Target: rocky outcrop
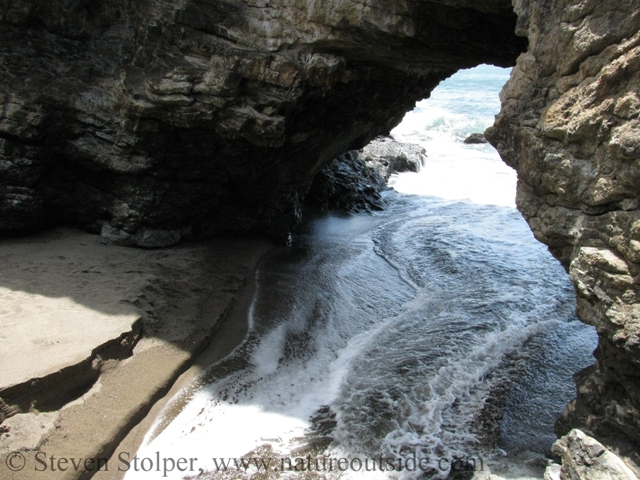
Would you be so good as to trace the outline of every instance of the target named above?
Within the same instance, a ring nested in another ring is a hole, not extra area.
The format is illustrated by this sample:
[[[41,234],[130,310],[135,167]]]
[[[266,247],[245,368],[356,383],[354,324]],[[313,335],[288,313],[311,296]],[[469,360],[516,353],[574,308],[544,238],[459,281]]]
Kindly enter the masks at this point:
[[[335,157],[348,150],[362,147],[380,133],[387,133],[418,100],[426,97],[438,82],[460,69],[484,62],[510,66],[527,43],[513,35],[516,17],[508,0],[442,0],[436,1],[396,0],[300,2],[296,0],[125,0],[79,1],[12,0],[0,6],[0,232],[23,232],[63,223],[102,233],[104,242],[154,247],[205,235],[263,233],[283,238],[299,220],[303,185]]]
[[[422,167],[426,160],[426,150],[418,145],[400,142],[397,141],[391,137],[378,137],[362,149],[359,152],[362,159],[369,167],[374,168],[385,182],[388,181],[390,176],[395,173],[410,172],[418,172]]]
[[[366,164],[360,157],[357,151],[350,151],[333,160],[331,164],[321,170],[314,178],[309,191],[305,198],[306,205],[324,210],[339,210],[353,212],[369,212],[383,210],[384,206],[380,192],[386,188],[386,183],[376,170]]]
[[[398,142],[392,138],[380,136],[359,151],[350,151],[333,160],[331,164],[324,168],[314,177],[309,190],[305,197],[305,204],[324,210],[340,210],[354,212],[370,212],[384,209],[384,203],[380,193],[387,189],[387,182],[392,173],[409,172],[418,172],[426,159],[425,150],[417,145]]]
[[[588,478],[607,480],[636,480],[637,478],[633,471],[617,456],[597,441],[586,435],[582,431],[575,429],[554,444],[551,451],[561,459],[563,465],[553,464],[548,467],[545,473],[545,480],[580,480]]]
[[[479,133],[474,133],[470,135],[464,140],[465,145],[466,144],[483,144],[487,143],[487,141],[484,135]]]
[[[534,233],[566,267],[576,289],[578,317],[596,328],[599,334],[595,365],[577,374],[578,397],[566,409],[556,428],[560,436],[577,427],[623,455],[637,467],[640,448],[640,213],[640,6],[633,0],[613,1],[572,0],[546,1],[515,0],[514,7],[519,16],[517,33],[530,39],[529,50],[519,58],[510,80],[502,92],[502,111],[486,135],[505,161],[518,171],[517,205]]]

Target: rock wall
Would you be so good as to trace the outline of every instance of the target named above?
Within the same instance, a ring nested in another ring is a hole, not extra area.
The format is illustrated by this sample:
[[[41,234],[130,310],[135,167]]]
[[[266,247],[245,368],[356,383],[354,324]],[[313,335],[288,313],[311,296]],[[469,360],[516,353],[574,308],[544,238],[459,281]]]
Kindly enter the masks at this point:
[[[73,224],[102,234],[104,242],[152,247],[173,244],[185,238],[216,234],[261,233],[284,238],[299,219],[303,185],[328,162],[345,151],[361,147],[376,136],[389,131],[418,100],[427,97],[436,84],[459,69],[485,62],[511,66],[527,42],[514,36],[516,17],[508,0],[438,0],[329,0],[325,1],[269,0],[5,0],[0,3],[0,232],[22,232],[59,224]]]
[[[514,0],[514,7],[519,16],[517,33],[529,38],[529,51],[519,57],[510,80],[502,92],[502,111],[486,135],[507,163],[518,171],[517,205],[534,233],[566,267],[576,290],[578,315],[583,321],[596,327],[600,337],[596,364],[577,374],[578,397],[567,408],[556,426],[557,434],[564,435],[576,426],[597,438],[639,465],[640,439],[640,158],[640,6],[636,0],[541,0]]]

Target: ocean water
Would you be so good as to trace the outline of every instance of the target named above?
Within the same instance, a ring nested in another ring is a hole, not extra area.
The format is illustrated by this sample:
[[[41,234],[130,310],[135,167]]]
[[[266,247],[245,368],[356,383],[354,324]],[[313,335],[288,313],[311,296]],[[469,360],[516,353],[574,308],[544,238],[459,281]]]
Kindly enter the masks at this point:
[[[472,133],[481,133],[494,122],[494,117],[500,110],[499,92],[508,79],[510,70],[484,65],[470,70],[461,71],[441,84],[432,94],[430,98],[419,103],[414,110],[406,115],[402,123],[392,133],[397,140],[424,146],[429,159],[427,168],[419,175],[403,175],[391,182],[395,189],[403,193],[434,196],[443,199],[465,200],[475,203],[515,207],[516,172],[504,164],[495,150],[489,144],[467,145],[462,142]]]
[[[289,248],[276,248],[261,263],[256,274],[257,289],[247,320],[251,328],[244,342],[231,355],[211,367],[174,401],[184,404],[178,414],[159,418],[137,454],[140,464],[131,464],[126,478],[190,478],[213,479],[264,478],[347,478],[386,479],[448,478],[454,466],[473,459],[496,462],[526,450],[545,454],[554,440],[553,423],[576,392],[570,375],[592,363],[596,339],[593,329],[577,321],[572,287],[563,268],[534,237],[514,205],[516,175],[489,145],[464,145],[464,138],[491,125],[500,105],[498,94],[510,71],[484,66],[459,73],[442,84],[392,132],[396,139],[423,145],[429,158],[421,172],[393,176],[394,191],[386,193],[387,210],[375,215],[311,214]],[[181,471],[167,460],[196,459]]]

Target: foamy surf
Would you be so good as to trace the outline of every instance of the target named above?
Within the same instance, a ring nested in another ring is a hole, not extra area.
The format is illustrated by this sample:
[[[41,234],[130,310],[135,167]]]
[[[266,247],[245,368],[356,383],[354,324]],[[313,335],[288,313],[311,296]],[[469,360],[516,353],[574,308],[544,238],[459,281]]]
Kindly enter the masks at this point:
[[[509,72],[484,66],[478,71],[462,72],[446,82],[392,133],[400,140],[423,144],[429,157],[421,173],[396,175],[392,183],[399,193],[387,192],[388,210],[374,216],[321,214],[309,220],[289,248],[277,249],[263,261],[258,271],[256,294],[249,313],[250,332],[242,345],[207,371],[180,413],[170,422],[160,418],[137,454],[141,458],[197,458],[196,471],[168,471],[165,478],[233,479],[244,478],[326,478],[447,478],[457,459],[478,459],[495,468],[530,473],[517,454],[527,449],[544,455],[553,439],[552,421],[574,394],[571,374],[590,363],[596,333],[575,318],[573,289],[563,269],[535,239],[513,204],[516,177],[489,145],[464,145],[464,138],[489,126],[499,106],[498,93]],[[158,478],[157,471],[130,470],[126,478]],[[269,460],[268,469],[252,460]]]

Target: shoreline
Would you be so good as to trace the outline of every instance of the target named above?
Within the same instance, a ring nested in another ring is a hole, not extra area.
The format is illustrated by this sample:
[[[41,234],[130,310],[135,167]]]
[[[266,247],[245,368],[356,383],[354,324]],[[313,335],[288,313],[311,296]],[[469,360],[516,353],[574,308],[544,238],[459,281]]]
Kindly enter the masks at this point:
[[[258,262],[274,245],[262,240],[212,240],[189,243],[166,249],[142,250],[101,245],[97,236],[71,229],[55,229],[32,237],[0,240],[0,258],[5,259],[0,284],[1,311],[0,344],[5,355],[1,359],[0,396],[7,418],[0,424],[0,476],[5,480],[119,478],[114,471],[98,472],[94,461],[75,467],[70,462],[59,464],[60,459],[107,459],[126,448],[133,455],[152,421],[176,392],[212,363],[232,351],[244,339],[248,327],[245,315],[255,287],[255,273]],[[33,390],[20,390],[14,399],[11,395],[21,380]]]
[[[212,365],[228,356],[239,346],[243,343],[249,330],[247,316],[256,290],[257,284],[255,276],[260,260],[269,252],[265,252],[257,262],[252,275],[248,278],[247,283],[234,300],[231,305],[224,319],[220,322],[208,346],[196,357],[193,365],[179,376],[169,391],[155,403],[148,413],[127,435],[118,446],[112,455],[111,459],[116,459],[122,454],[129,454],[133,457],[144,441],[156,422],[163,415],[163,423],[167,424],[179,414],[182,406],[188,402],[189,398],[175,398],[179,393],[191,385]],[[113,470],[97,472],[92,478],[96,480],[122,480],[126,473]],[[166,408],[173,411],[165,412]]]

